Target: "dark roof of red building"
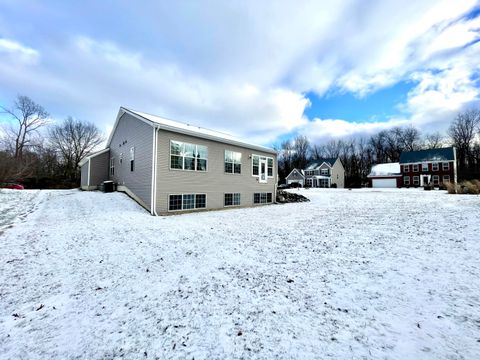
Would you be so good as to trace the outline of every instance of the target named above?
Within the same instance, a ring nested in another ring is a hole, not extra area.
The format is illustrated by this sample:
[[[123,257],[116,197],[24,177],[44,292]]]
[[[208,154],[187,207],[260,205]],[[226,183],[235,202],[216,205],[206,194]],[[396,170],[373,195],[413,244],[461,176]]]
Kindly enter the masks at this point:
[[[402,152],[400,158],[400,164],[412,163],[427,162],[432,162],[451,161],[455,160],[454,149],[452,146],[447,148],[428,149],[424,150],[407,152]]]

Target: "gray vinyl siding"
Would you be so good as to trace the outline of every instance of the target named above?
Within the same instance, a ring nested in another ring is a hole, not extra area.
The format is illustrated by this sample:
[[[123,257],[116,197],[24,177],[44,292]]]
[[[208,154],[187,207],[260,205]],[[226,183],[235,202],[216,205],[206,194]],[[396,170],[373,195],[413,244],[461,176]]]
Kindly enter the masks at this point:
[[[304,180],[304,179],[303,175],[302,177],[299,171],[298,172],[298,169],[296,173],[292,172],[289,176],[288,175],[286,179],[287,181],[290,180],[298,180],[300,181]]]
[[[207,195],[207,202],[206,209],[215,209],[224,208],[224,193],[241,193],[240,206],[253,206],[253,194],[257,192],[271,192],[274,202],[277,177],[277,166],[276,155],[246,148],[171,132],[160,129],[158,133],[157,166],[157,190],[156,209],[158,214],[164,214],[168,212],[168,196],[175,194],[190,194],[194,193]],[[208,150],[207,172],[188,171],[170,169],[170,140],[172,140],[207,146]],[[273,158],[273,175],[265,184],[259,183],[257,177],[252,176],[252,154],[264,156]],[[242,156],[241,174],[228,174],[224,172],[224,164],[225,150],[240,152]]]
[[[81,166],[81,180],[80,184],[82,188],[84,188],[88,186],[88,161]]]
[[[136,196],[143,202],[143,206],[150,210],[151,204],[152,163],[153,127],[146,123],[126,113],[120,118],[110,143],[110,155],[107,164],[107,168],[110,178],[120,186],[125,186]],[[130,151],[131,147],[135,147],[135,164],[134,171],[130,171]],[[115,172],[113,176],[110,175],[110,158],[114,156]],[[120,164],[120,153],[123,153],[123,160]]]
[[[110,153],[109,151],[95,156],[90,159],[90,186],[98,187],[102,182],[109,179],[109,175],[108,173]],[[87,164],[88,166],[88,161]]]

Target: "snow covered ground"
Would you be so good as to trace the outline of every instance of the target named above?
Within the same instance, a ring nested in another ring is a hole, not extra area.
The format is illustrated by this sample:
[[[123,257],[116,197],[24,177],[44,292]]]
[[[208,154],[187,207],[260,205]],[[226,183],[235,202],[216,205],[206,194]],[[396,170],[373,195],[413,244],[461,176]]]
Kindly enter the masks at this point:
[[[448,195],[440,191],[311,189],[302,191],[312,202],[189,214],[154,218],[123,194],[73,191],[0,191],[0,359],[165,359],[315,359],[480,359],[480,196]]]

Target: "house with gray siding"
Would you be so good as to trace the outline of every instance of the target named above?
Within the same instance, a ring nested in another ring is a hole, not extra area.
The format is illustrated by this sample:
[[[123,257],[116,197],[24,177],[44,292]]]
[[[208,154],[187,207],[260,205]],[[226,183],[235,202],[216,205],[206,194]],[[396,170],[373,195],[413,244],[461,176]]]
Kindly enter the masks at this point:
[[[254,206],[274,202],[277,184],[277,155],[275,150],[243,141],[223,133],[179,122],[153,115],[121,107],[105,149],[83,159],[79,164],[81,168],[81,188],[85,190],[95,190],[104,180],[111,180],[116,183],[118,191],[124,191],[154,215],[160,215],[188,211]]]
[[[287,185],[292,185],[296,184],[298,186],[302,187],[306,184],[304,184],[305,180],[305,176],[303,175],[303,171],[298,169],[294,168],[287,176],[285,180]]]
[[[342,163],[338,157],[336,158],[324,158],[318,159],[308,164],[304,170],[305,182],[305,186],[310,187],[320,187],[329,188],[331,187],[344,188],[345,182],[345,171]]]

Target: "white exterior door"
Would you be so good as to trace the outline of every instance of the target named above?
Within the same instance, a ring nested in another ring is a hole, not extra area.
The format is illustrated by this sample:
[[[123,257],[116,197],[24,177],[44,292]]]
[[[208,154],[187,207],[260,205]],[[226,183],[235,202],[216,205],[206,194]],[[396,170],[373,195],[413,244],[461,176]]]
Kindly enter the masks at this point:
[[[267,159],[265,158],[260,158],[259,161],[259,182],[264,183],[268,182],[267,181]]]

